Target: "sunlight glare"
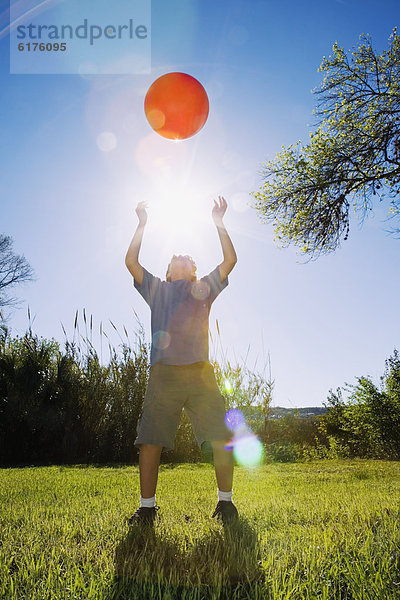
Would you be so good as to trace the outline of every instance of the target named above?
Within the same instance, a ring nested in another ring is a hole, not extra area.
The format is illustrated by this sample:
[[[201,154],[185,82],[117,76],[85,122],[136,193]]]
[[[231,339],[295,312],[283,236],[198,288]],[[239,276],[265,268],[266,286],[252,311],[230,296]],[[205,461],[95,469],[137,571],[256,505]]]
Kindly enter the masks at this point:
[[[179,140],[171,144],[171,140],[166,140],[156,133],[151,133],[144,137],[137,143],[135,151],[135,161],[138,168],[144,173],[149,174],[152,178],[156,177],[172,175],[182,172],[187,156],[187,147],[183,144],[179,143]]]
[[[238,463],[243,466],[254,467],[261,463],[263,455],[263,448],[261,443],[254,434],[249,433],[234,441],[233,447],[234,445],[233,453]]]
[[[204,199],[195,194],[189,187],[181,184],[174,184],[169,177],[164,177],[155,183],[155,191],[154,196],[149,202],[149,208],[157,217],[157,221],[167,237],[172,237],[177,241],[188,236],[192,237],[197,237],[202,219],[202,214],[204,211]]]

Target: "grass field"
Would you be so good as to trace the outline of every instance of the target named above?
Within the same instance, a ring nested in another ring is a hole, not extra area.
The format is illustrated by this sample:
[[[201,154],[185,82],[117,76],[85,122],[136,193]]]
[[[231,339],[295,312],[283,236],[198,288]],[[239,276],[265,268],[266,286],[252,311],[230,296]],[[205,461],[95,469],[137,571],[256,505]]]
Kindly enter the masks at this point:
[[[400,462],[358,461],[322,461],[299,464],[270,464],[254,469],[235,467],[234,500],[242,517],[237,526],[225,530],[210,517],[217,501],[213,467],[207,464],[161,465],[157,497],[161,517],[154,528],[128,530],[125,520],[138,507],[138,467],[45,467],[0,470],[0,597],[7,600],[80,599],[206,599],[211,598],[292,599],[400,599]]]

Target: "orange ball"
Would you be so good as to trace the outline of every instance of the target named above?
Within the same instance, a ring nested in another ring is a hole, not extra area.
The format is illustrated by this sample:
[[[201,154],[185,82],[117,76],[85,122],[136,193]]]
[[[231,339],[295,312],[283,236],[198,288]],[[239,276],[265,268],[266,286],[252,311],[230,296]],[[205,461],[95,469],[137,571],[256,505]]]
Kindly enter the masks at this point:
[[[164,75],[155,80],[148,90],[145,98],[144,107],[147,119],[152,128],[163,137],[170,139],[186,139],[197,133],[204,125],[207,119],[209,111],[209,103],[206,91],[199,81],[186,73],[172,72]]]

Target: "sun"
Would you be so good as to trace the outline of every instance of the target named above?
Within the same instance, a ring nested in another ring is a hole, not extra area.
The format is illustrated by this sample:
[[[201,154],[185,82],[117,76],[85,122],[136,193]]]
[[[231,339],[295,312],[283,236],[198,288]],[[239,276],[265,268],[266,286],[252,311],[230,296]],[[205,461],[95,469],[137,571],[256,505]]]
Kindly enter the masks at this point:
[[[181,184],[177,185],[170,184],[167,186],[157,186],[154,197],[148,200],[149,216],[151,215],[153,222],[158,224],[166,237],[172,237],[177,240],[180,237],[186,238],[188,236],[196,237],[201,234],[209,212],[211,216],[212,203],[201,193],[196,193],[187,186]]]
[[[152,203],[157,211],[157,216],[160,223],[164,227],[172,234],[176,234],[186,228],[192,228],[193,224],[199,219],[199,208],[201,211],[201,200],[187,190],[177,187],[172,187],[162,192]]]
[[[204,194],[204,190],[193,188],[183,184],[173,184],[169,180],[169,186],[153,188],[153,194],[151,198],[146,199],[148,206],[148,239],[152,240],[151,252],[156,262],[168,260],[174,254],[187,254],[193,257],[198,269],[198,274],[207,269],[209,264],[213,264],[215,251],[212,250],[211,236],[217,237],[213,227],[211,213],[213,205],[212,200]]]

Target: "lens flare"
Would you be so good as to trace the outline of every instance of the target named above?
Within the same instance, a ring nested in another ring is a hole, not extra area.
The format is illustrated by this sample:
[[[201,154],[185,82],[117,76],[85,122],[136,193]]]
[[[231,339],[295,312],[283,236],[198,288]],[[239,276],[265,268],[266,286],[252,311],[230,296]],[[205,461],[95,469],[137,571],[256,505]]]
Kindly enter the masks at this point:
[[[245,418],[242,412],[238,409],[231,409],[226,412],[225,418],[225,423],[230,430],[235,431],[242,427],[245,423]]]
[[[231,382],[227,379],[225,379],[224,383],[224,387],[227,392],[227,393],[231,394],[233,392],[233,388]]]
[[[104,152],[109,152],[115,149],[117,145],[117,139],[114,133],[106,131],[104,131],[97,136],[97,145],[100,150]]]
[[[207,282],[199,281],[198,281],[193,284],[191,291],[191,293],[196,300],[206,300],[210,294],[210,287]]]
[[[155,109],[153,109],[148,112],[147,117],[148,120],[152,128],[155,130],[159,129],[163,127],[165,123],[165,115],[161,110]]]
[[[171,341],[171,337],[169,333],[161,330],[154,333],[152,339],[153,345],[157,348],[164,350],[169,346]]]
[[[261,463],[263,456],[263,448],[262,444],[257,437],[252,431],[245,421],[245,417],[242,411],[238,409],[229,409],[225,416],[225,424],[233,433],[233,437],[225,448],[233,451],[236,460],[241,466],[253,467]]]
[[[240,465],[250,467],[254,467],[261,463],[263,455],[263,448],[261,443],[254,434],[249,433],[240,437],[240,438],[234,441],[234,447],[233,451],[235,458]]]

